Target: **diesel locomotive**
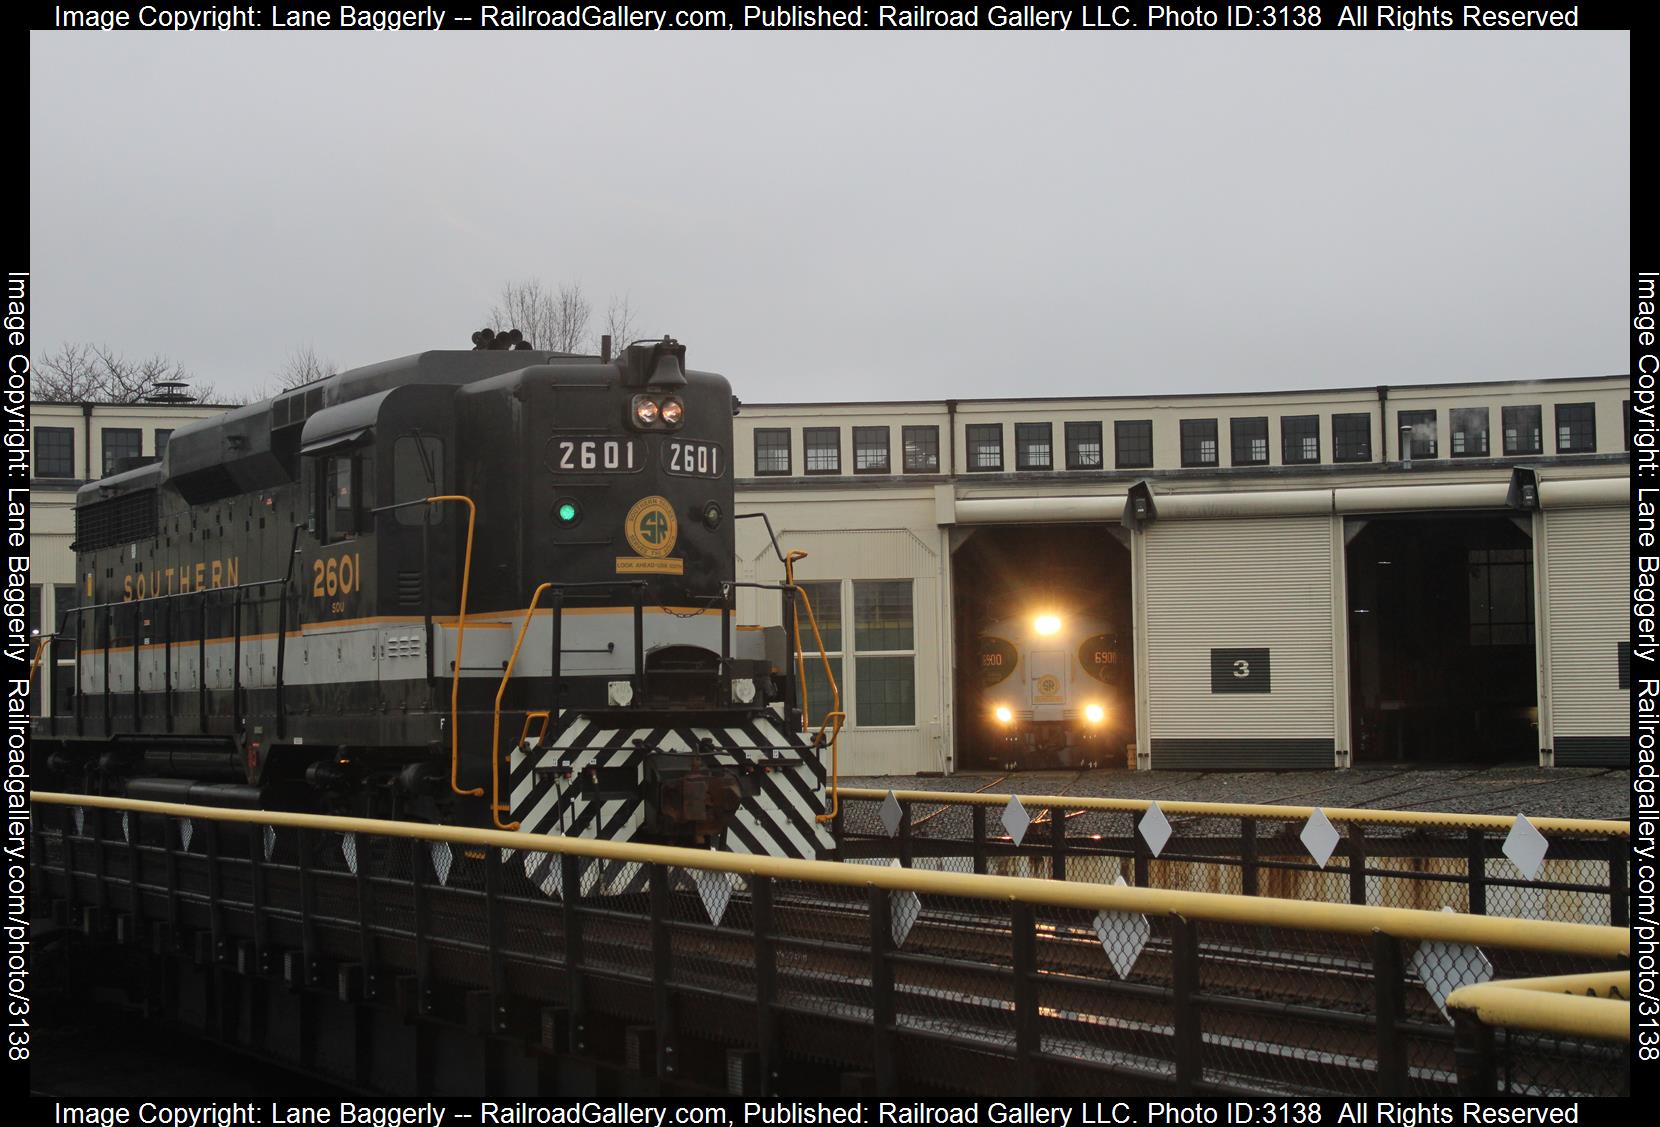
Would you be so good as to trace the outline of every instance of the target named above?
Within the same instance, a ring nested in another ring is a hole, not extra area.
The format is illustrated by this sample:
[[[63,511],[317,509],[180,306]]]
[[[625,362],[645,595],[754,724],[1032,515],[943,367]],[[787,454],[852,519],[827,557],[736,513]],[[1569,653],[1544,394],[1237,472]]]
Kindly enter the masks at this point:
[[[827,806],[834,731],[804,732],[796,699],[796,589],[777,584],[785,628],[754,629],[735,622],[733,422],[739,404],[723,376],[686,369],[684,346],[668,337],[597,357],[533,350],[515,334],[482,332],[471,351],[431,351],[355,369],[175,430],[163,456],[83,486],[75,501],[78,607],[57,623],[56,640],[76,642],[68,696],[34,726],[35,765],[45,783],[70,790],[215,805],[315,810],[515,828],[524,832],[656,841],[812,859],[828,848]]]
[[[989,622],[977,637],[985,742],[991,762],[1009,769],[1055,766],[1074,767],[1122,764],[1125,742],[1132,738],[1134,719],[1118,635],[1111,621],[1101,615],[1043,611]]]

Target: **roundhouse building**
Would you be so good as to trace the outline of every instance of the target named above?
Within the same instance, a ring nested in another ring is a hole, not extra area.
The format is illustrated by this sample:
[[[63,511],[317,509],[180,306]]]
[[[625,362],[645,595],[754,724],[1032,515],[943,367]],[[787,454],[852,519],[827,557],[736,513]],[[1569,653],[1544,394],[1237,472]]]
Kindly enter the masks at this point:
[[[795,571],[814,599],[822,641],[804,632],[812,712],[828,709],[820,662],[828,659],[842,688],[841,770],[850,773],[947,771],[998,758],[998,733],[981,697],[975,637],[987,622],[1035,613],[1103,615],[1115,623],[1123,664],[1113,710],[1124,738],[1099,758],[1154,769],[1324,768],[1387,763],[1628,764],[1630,743],[1627,602],[1630,506],[1629,380],[1619,377],[1235,394],[744,405],[734,440],[740,513],[766,512],[784,547],[810,553]],[[739,527],[740,577],[775,583],[782,571],[760,520],[744,520]],[[778,622],[772,595],[744,590],[747,621]]]

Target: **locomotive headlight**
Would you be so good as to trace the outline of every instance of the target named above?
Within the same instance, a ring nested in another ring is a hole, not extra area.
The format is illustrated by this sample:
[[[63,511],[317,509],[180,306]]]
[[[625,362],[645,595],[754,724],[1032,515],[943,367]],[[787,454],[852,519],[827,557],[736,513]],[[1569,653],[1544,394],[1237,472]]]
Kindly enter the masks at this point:
[[[750,678],[734,678],[731,684],[732,697],[738,703],[747,705],[753,703],[756,697],[756,686],[754,680]]]
[[[633,403],[633,416],[638,423],[648,427],[657,425],[660,415],[660,409],[658,403],[654,400],[644,396],[636,396]]]
[[[684,404],[679,398],[669,397],[664,400],[661,406],[661,419],[667,426],[679,426],[683,420],[684,412]]]
[[[1092,703],[1086,706],[1085,711],[1085,716],[1089,723],[1094,724],[1099,724],[1104,721],[1105,711],[1101,705]]]
[[[613,707],[626,707],[632,703],[634,696],[633,685],[628,681],[609,681],[607,687],[607,697],[609,705]]]
[[[994,713],[995,718],[1001,723],[1006,725],[1012,722],[1013,718],[1013,711],[1007,706],[1000,705],[995,708]]]
[[[1058,616],[1051,614],[1041,614],[1036,619],[1034,625],[1037,632],[1042,635],[1053,635],[1059,632],[1062,624]]]

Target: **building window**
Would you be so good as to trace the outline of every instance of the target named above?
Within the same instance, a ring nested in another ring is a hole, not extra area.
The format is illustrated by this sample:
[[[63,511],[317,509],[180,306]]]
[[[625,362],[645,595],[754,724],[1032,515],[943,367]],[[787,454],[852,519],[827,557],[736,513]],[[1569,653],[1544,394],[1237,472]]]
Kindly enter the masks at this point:
[[[1282,442],[1282,463],[1287,465],[1319,463],[1321,459],[1318,415],[1302,415],[1298,416],[1281,416]]]
[[[1053,468],[1052,444],[1052,424],[1046,423],[1015,423],[1015,431],[1017,450],[1017,470],[1049,470]]]
[[[1451,439],[1451,452],[1453,457],[1473,457],[1486,456],[1489,452],[1488,422],[1490,413],[1487,408],[1470,408],[1466,409],[1453,409],[1450,413]]]
[[[1073,470],[1102,469],[1104,464],[1103,436],[1102,423],[1097,422],[1069,422],[1065,423],[1066,455],[1066,469]]]
[[[939,473],[939,428],[935,426],[905,426],[902,433],[904,450],[904,473]]]
[[[797,581],[806,595],[818,627],[818,638],[823,644],[823,652],[817,650],[806,607],[798,604],[799,632],[802,642],[804,679],[799,688],[805,714],[811,727],[820,727],[833,704],[833,695],[825,676],[824,663],[827,658],[837,686],[843,686],[841,581]]]
[[[965,427],[969,459],[967,468],[972,472],[1002,471],[1003,466],[1002,443],[1002,424],[972,424]]]
[[[1213,466],[1218,464],[1218,428],[1216,419],[1181,420],[1180,424],[1182,465],[1189,467]]]
[[[54,654],[57,660],[72,660],[76,654],[76,623],[73,616],[65,618],[78,604],[77,588],[72,584],[55,584],[53,588],[54,604],[50,628],[55,631],[61,631],[55,644]]]
[[[853,427],[855,473],[878,473],[885,474],[890,472],[890,433],[888,427]]]
[[[1501,409],[1501,421],[1503,429],[1503,452],[1507,456],[1538,454],[1542,452],[1542,433],[1541,410],[1539,406],[1507,407]]]
[[[173,432],[172,428],[157,428],[153,431],[155,455],[159,458],[164,455],[170,441],[170,437]]]
[[[1514,549],[1473,549],[1468,552],[1470,642],[1471,646],[1524,646],[1534,643],[1531,550],[1524,548]]]
[[[1152,424],[1150,420],[1115,421],[1115,467],[1120,468],[1147,468],[1154,464]]]
[[[1370,439],[1370,415],[1366,413],[1348,413],[1332,415],[1334,462],[1365,462],[1371,460]]]
[[[1409,445],[1411,458],[1438,458],[1438,435],[1437,412],[1433,410],[1421,411],[1400,411],[1397,416],[1399,429],[1410,429]]]
[[[1247,418],[1235,418],[1230,420],[1232,464],[1236,466],[1268,464],[1268,426],[1266,417]]]
[[[1558,453],[1589,453],[1596,451],[1595,418],[1595,403],[1579,403],[1575,404],[1558,404],[1555,409]]]
[[[35,427],[35,476],[43,478],[75,478],[75,433],[73,428],[47,427]]]
[[[755,456],[755,472],[756,476],[787,475],[791,472],[790,430],[786,428],[762,428],[754,431]]]
[[[841,473],[839,428],[809,427],[804,429],[804,464],[806,474],[837,474]]]
[[[123,459],[141,456],[142,430],[135,428],[104,428],[102,432],[103,468],[102,472],[106,476],[115,472]]]
[[[854,581],[854,669],[853,716],[858,727],[907,727],[916,724],[913,588],[911,580],[881,580],[877,581]]]

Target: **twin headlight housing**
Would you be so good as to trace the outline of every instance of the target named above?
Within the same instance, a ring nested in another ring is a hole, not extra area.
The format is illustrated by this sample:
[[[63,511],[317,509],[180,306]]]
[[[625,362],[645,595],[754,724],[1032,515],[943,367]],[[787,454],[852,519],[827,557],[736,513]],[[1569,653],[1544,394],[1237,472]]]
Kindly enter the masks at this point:
[[[678,429],[684,421],[685,405],[679,397],[672,395],[660,395],[641,394],[633,396],[630,407],[630,422],[633,427],[644,430],[666,430]]]

